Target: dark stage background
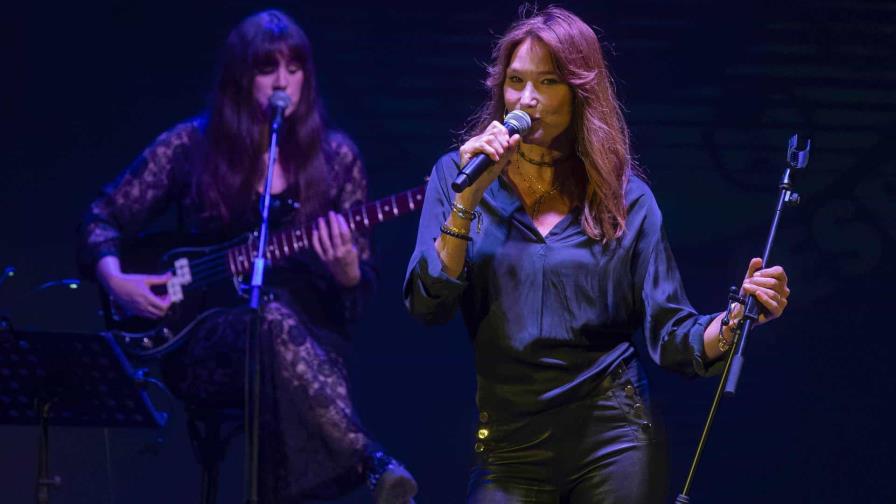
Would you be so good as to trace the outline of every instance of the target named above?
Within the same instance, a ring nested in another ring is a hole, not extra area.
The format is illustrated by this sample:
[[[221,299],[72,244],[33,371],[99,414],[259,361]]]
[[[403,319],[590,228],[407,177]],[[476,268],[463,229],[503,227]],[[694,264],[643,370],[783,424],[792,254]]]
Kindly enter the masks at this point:
[[[785,317],[755,332],[737,399],[724,402],[695,484],[694,502],[893,502],[892,379],[888,363],[892,353],[891,284],[896,236],[896,164],[890,151],[896,141],[896,3],[883,1],[713,2],[644,0],[564,3],[602,33],[641,163],[647,170],[693,304],[702,312],[720,310],[728,286],[737,282],[765,239],[788,137],[796,130],[813,136],[810,170],[800,182],[803,206],[785,214],[773,260],[787,268],[794,294]],[[74,276],[74,229],[89,200],[162,131],[201,110],[210,87],[217,51],[229,30],[246,15],[269,5],[284,8],[305,27],[314,45],[322,89],[332,122],[355,138],[369,169],[371,197],[380,197],[420,184],[436,158],[452,146],[453,134],[485,96],[480,83],[493,39],[516,17],[516,2],[387,5],[335,1],[268,4],[226,1],[207,4],[133,2],[102,8],[82,3],[4,7],[2,116],[5,124],[0,185],[0,267],[12,263],[19,273],[0,288],[0,308],[22,328],[100,330],[93,289],[36,288],[47,281]],[[410,318],[402,305],[400,287],[416,233],[416,217],[406,217],[378,228],[376,250],[382,274],[380,293],[355,333],[353,384],[357,407],[369,430],[414,472],[420,484],[420,504],[463,502],[475,426],[474,377],[470,345],[458,319],[445,327],[425,328]],[[54,503],[196,503],[199,474],[188,445],[182,410],[176,409],[165,441],[156,452],[144,448],[156,434],[142,431],[60,428],[52,430],[51,472],[63,476],[64,486],[53,494]],[[689,381],[650,365],[651,383],[669,435],[672,493],[680,488],[717,380]],[[0,431],[0,503],[32,502],[38,437],[35,427],[1,426]],[[224,467],[221,504],[242,502],[242,440],[234,443]],[[370,502],[361,490],[340,502]]]

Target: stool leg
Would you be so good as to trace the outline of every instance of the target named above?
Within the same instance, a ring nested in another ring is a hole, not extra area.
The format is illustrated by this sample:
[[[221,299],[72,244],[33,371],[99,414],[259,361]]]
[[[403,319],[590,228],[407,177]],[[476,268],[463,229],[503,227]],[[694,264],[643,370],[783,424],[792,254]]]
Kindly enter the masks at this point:
[[[200,500],[200,504],[217,504],[217,496],[219,473],[219,464],[210,464],[212,465],[202,467],[202,484]]]
[[[200,504],[216,504],[219,487],[220,466],[226,455],[228,445],[234,436],[238,435],[242,430],[242,412],[238,410],[210,410],[198,409],[188,409],[187,424],[189,437],[195,458],[201,467],[200,498]],[[229,429],[225,433],[225,426]]]

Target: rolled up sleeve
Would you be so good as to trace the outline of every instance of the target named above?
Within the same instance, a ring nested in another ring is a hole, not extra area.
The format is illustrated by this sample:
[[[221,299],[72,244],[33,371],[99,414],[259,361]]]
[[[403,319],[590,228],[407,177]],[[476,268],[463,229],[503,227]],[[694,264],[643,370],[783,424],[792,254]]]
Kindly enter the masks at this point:
[[[457,278],[452,278],[443,272],[442,263],[434,244],[440,233],[440,227],[447,219],[452,199],[448,178],[456,172],[455,165],[451,160],[456,159],[456,154],[448,154],[437,160],[428,182],[419,225],[415,249],[408,266],[403,292],[405,304],[411,314],[426,323],[444,323],[456,313],[460,298],[467,285],[467,266]]]
[[[641,259],[637,261],[636,277],[640,288],[643,313],[643,330],[650,356],[658,365],[689,376],[711,376],[721,373],[725,361],[705,362],[703,336],[707,327],[718,314],[704,315],[697,313],[688,301],[676,262],[661,223],[661,216],[654,200],[650,199],[639,255]]]

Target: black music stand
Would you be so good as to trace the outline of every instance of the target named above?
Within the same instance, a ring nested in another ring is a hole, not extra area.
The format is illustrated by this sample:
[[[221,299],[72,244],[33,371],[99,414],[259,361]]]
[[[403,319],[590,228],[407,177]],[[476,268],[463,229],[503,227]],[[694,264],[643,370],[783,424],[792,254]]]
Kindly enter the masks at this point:
[[[62,480],[57,476],[50,478],[48,468],[48,425],[92,427],[134,427],[161,428],[167,420],[167,414],[156,410],[143,388],[143,377],[134,370],[110,335],[102,333],[37,332],[12,330],[7,323],[0,319],[0,424],[39,425],[41,430],[38,457],[38,472],[36,488],[36,500],[38,504],[48,504],[50,487],[60,486]]]

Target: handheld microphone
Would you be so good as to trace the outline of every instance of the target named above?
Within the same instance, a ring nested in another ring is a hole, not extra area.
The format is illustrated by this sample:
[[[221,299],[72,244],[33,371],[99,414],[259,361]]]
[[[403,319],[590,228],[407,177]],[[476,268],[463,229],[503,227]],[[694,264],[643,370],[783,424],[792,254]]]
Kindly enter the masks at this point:
[[[452,189],[458,194],[475,182],[494,162],[485,153],[480,153],[473,157],[458,174],[451,185]],[[531,120],[528,114],[521,110],[514,110],[507,115],[504,120],[503,125],[508,131],[511,137],[515,134],[525,135],[531,127]]]
[[[269,99],[268,107],[271,112],[271,131],[278,131],[282,122],[285,111],[290,105],[291,100],[286,92],[279,90],[273,92]]]

